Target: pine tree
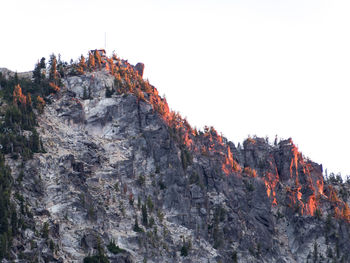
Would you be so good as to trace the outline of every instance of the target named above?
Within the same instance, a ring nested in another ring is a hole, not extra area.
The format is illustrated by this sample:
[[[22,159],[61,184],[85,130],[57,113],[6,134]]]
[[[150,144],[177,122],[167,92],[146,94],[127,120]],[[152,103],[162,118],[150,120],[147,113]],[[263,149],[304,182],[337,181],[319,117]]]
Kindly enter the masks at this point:
[[[100,70],[102,65],[102,64],[100,52],[97,50],[96,49],[94,53],[96,62],[99,68]]]
[[[26,104],[27,97],[22,93],[22,90],[19,84],[17,84],[14,89],[13,94],[13,101],[14,105],[16,105],[20,104],[25,106]]]
[[[113,62],[113,59],[111,58],[109,59],[107,59],[106,67],[107,69],[107,63],[109,66],[109,70],[112,76],[113,74],[114,76],[115,70],[115,66]]]
[[[35,67],[33,71],[33,75],[34,83],[36,84],[40,84],[42,79],[42,77],[40,63],[38,62]]]
[[[37,96],[37,100],[36,98],[37,104],[37,108],[40,113],[44,112],[43,111],[44,105],[45,107],[45,102],[43,98],[41,96]]]
[[[41,148],[40,139],[39,135],[35,129],[33,129],[32,132],[31,139],[30,137],[31,145],[31,151],[35,153],[41,152]]]
[[[314,244],[313,260],[314,263],[317,263],[318,261],[318,246],[316,242]]]
[[[92,99],[92,95],[91,86],[89,86],[88,89],[88,99]]]
[[[143,225],[147,226],[148,224],[148,216],[146,204],[143,204],[142,207],[142,221]]]
[[[350,211],[349,206],[345,203],[343,211],[343,216],[344,220],[349,221],[350,221]]]
[[[15,84],[19,84],[18,74],[19,73],[15,72],[14,80]]]
[[[40,89],[41,93],[43,93],[45,87],[46,71],[46,66],[45,59],[46,58],[42,57],[39,63],[39,60],[35,67],[33,71],[33,79],[37,89]]]
[[[32,107],[32,102],[31,95],[29,92],[26,97],[26,100],[27,104],[26,104],[29,111],[31,111]]]
[[[39,67],[42,69],[46,69],[46,64],[45,59],[43,56],[40,61]]]
[[[85,85],[83,88],[83,100],[84,100],[88,99],[88,95],[87,90]]]
[[[77,70],[79,74],[84,74],[85,71],[87,67],[85,60],[85,57],[82,55],[81,55],[78,66]]]
[[[53,53],[50,57],[49,66],[49,80],[55,84],[56,85],[58,85],[58,81],[59,77],[58,74],[59,76],[57,69],[57,60],[55,55]]]
[[[61,58],[61,54],[58,54],[57,69],[59,73],[60,78],[61,77],[64,77],[65,73],[64,72],[64,68],[65,64],[62,60]],[[59,83],[60,85],[62,84],[60,83]]]
[[[93,54],[92,53],[91,51],[89,54],[89,56],[88,65],[90,70],[94,70],[95,68],[95,58]]]

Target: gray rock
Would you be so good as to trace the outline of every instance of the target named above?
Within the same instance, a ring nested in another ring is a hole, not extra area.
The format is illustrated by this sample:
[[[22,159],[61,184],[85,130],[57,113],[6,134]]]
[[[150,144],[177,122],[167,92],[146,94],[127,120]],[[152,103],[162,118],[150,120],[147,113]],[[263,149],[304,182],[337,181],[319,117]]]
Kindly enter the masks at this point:
[[[135,67],[135,69],[142,78],[143,76],[144,68],[144,64],[142,63],[137,63]]]
[[[261,138],[252,138],[245,141],[242,148],[223,138],[212,128],[198,134],[187,133],[194,144],[186,147],[182,135],[187,132],[186,125],[178,129],[170,126],[151,104],[138,98],[132,94],[114,95],[110,98],[105,98],[105,89],[112,86],[114,82],[113,76],[103,70],[81,76],[67,77],[62,93],[49,104],[38,120],[40,135],[47,153],[37,153],[24,167],[23,194],[33,218],[26,216],[39,232],[43,229],[44,224],[49,224],[49,239],[53,242],[56,252],[52,253],[45,238],[28,230],[17,241],[17,254],[26,249],[27,256],[42,255],[42,261],[55,262],[82,262],[85,256],[96,254],[99,247],[103,248],[111,262],[141,262],[145,259],[151,262],[231,262],[235,254],[240,262],[305,262],[317,243],[320,255],[326,258],[329,247],[335,253],[337,247],[346,262],[350,251],[348,244],[350,234],[349,223],[342,219],[327,222],[327,213],[334,214],[335,206],[343,209],[345,203],[329,201],[332,191],[346,193],[350,187],[341,184],[332,186],[323,180],[322,166],[305,159],[291,140],[285,140],[276,145],[271,145]],[[127,251],[115,255],[109,252],[107,246],[111,240]],[[20,171],[18,162],[8,161],[16,179]],[[90,89],[90,98],[83,101],[84,87]],[[143,64],[137,64],[135,68],[142,77]],[[186,248],[190,248],[187,256],[181,255]],[[324,214],[316,217],[316,208]],[[145,208],[147,212],[147,224],[145,220]],[[134,227],[137,218],[139,228]],[[313,199],[318,202],[312,207]]]

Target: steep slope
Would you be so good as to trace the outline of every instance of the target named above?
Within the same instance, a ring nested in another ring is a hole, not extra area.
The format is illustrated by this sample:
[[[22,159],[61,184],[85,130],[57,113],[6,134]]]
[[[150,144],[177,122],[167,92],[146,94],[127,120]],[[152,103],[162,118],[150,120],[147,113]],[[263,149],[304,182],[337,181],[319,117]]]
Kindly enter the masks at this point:
[[[20,160],[6,159],[14,178],[22,180],[20,190],[28,212],[22,218],[29,224],[13,242],[13,258],[20,262],[30,262],[34,257],[39,262],[123,262],[330,262],[348,262],[349,227],[350,213],[347,203],[336,195],[338,191],[348,192],[348,184],[324,182],[321,166],[304,158],[290,139],[270,144],[263,138],[248,138],[241,147],[237,147],[216,132],[214,128],[205,127],[204,131],[196,131],[179,115],[170,111],[165,99],[159,97],[156,89],[146,82],[132,65],[115,57],[111,58],[102,57],[101,67],[89,72],[85,71],[78,74],[66,73],[61,91],[47,99],[51,101],[38,118],[38,130],[46,153],[34,153],[34,157],[21,165]],[[113,255],[113,242],[122,249]],[[16,202],[19,210],[20,201],[17,197]]]

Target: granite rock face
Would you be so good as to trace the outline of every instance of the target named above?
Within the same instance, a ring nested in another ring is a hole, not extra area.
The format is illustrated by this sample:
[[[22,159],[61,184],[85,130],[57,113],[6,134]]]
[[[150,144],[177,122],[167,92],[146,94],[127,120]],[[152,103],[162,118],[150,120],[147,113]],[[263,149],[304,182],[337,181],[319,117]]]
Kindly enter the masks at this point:
[[[144,68],[144,64],[142,63],[137,63],[135,67],[135,69],[141,77],[143,76]]]
[[[349,261],[349,225],[345,212],[346,200],[339,199],[335,193],[348,190],[348,185],[324,183],[321,166],[303,157],[291,140],[283,140],[273,145],[261,138],[248,138],[240,148],[223,138],[212,128],[207,128],[202,132],[193,131],[184,121],[181,127],[174,128],[167,119],[156,111],[153,105],[133,94],[115,94],[106,98],[106,88],[113,86],[114,78],[107,71],[103,70],[79,76],[67,77],[64,81],[65,87],[45,109],[39,120],[39,130],[46,153],[35,154],[33,159],[25,164],[23,180],[23,195],[26,200],[37,230],[47,229],[49,239],[36,234],[29,229],[23,232],[23,236],[16,249],[28,258],[39,255],[40,262],[82,262],[85,257],[96,254],[101,246],[110,262],[232,262],[333,262]],[[112,241],[124,251],[117,254],[111,253],[106,246]],[[19,172],[16,161],[8,160],[16,178]],[[84,88],[89,94],[89,99],[84,99]],[[339,214],[333,215],[337,207]]]

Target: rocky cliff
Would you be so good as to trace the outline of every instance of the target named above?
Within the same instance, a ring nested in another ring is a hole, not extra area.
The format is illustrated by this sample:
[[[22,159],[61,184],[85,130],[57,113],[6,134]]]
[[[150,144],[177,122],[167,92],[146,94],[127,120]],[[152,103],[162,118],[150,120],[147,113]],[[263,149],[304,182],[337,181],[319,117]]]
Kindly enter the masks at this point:
[[[6,163],[11,169],[14,182],[22,182],[14,185],[11,199],[24,225],[14,237],[11,246],[11,252],[3,262],[10,260],[17,262],[251,262],[350,262],[349,231],[350,214],[347,200],[349,185],[338,180],[325,180],[321,166],[304,157],[290,139],[277,141],[273,144],[262,138],[249,138],[239,147],[218,134],[214,128],[205,127],[203,131],[194,130],[180,115],[170,111],[165,99],[160,97],[156,89],[142,78],[143,69],[137,68],[118,58],[102,58],[101,67],[71,75],[67,67],[60,91],[49,96],[42,114],[38,114],[37,127],[45,152],[35,153],[31,159],[13,158],[6,154]]]

